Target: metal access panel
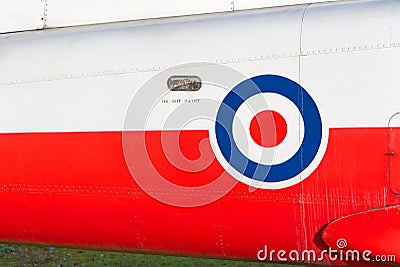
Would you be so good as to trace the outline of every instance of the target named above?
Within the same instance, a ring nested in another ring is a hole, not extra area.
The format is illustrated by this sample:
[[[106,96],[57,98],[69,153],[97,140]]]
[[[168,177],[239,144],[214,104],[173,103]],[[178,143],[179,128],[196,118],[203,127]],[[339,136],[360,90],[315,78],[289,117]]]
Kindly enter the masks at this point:
[[[396,194],[400,194],[400,112],[395,112],[390,119],[388,125],[388,150],[386,154],[388,159],[389,175],[389,181],[391,190]]]
[[[139,0],[88,0],[84,1],[76,0],[65,1],[53,0],[48,0],[46,4],[47,15],[46,18],[46,27],[57,27],[103,23],[122,21],[179,16],[230,11],[232,10],[232,0],[226,0],[218,1],[208,0],[199,1],[193,0],[173,0],[169,1],[161,0],[143,1]]]
[[[15,32],[20,31],[31,30],[35,30],[43,28],[44,24],[44,0],[0,0],[0,33]]]

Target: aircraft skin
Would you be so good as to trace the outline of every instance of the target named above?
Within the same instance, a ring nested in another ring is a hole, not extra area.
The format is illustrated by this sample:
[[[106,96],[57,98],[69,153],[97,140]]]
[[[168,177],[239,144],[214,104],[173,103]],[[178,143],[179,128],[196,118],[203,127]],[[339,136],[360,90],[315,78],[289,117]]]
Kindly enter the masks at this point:
[[[394,256],[389,264],[399,264],[400,174],[400,130],[399,126],[400,92],[400,0],[372,0],[313,4],[154,20],[32,31],[0,35],[0,212],[0,242],[25,243],[123,251],[251,260],[259,260],[318,265],[367,266],[384,264],[375,256]],[[321,259],[287,258],[290,251],[302,252],[313,251],[318,255],[328,248],[345,252],[351,250],[370,251],[371,261],[335,259],[323,253]],[[198,78],[202,88],[173,90],[183,82],[193,87]],[[281,249],[286,252],[286,261],[277,254]]]

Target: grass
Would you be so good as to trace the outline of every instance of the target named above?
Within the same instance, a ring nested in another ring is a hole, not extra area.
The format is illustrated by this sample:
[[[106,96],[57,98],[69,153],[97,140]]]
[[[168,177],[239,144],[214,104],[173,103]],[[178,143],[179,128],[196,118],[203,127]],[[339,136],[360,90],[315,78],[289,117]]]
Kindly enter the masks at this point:
[[[42,247],[19,245],[0,245],[0,266],[47,266],[66,267],[71,266],[75,267],[94,266],[146,266],[151,267],[166,266],[177,266],[182,267],[197,266],[218,267],[216,266],[253,267],[263,266],[274,267],[288,266],[290,265],[269,264],[258,262],[250,262],[226,260],[206,259],[186,257],[166,256],[113,252],[97,251],[76,249],[62,248]]]

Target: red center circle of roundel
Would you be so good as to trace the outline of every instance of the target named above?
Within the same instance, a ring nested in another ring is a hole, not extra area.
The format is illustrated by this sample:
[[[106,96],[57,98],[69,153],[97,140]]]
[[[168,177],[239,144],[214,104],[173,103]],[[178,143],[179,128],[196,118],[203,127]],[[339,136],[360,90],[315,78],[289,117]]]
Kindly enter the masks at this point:
[[[274,147],[280,144],[285,138],[287,134],[287,125],[285,120],[282,115],[277,112],[270,110],[266,110],[260,112],[253,117],[250,124],[250,134],[253,140],[259,145],[263,147]]]

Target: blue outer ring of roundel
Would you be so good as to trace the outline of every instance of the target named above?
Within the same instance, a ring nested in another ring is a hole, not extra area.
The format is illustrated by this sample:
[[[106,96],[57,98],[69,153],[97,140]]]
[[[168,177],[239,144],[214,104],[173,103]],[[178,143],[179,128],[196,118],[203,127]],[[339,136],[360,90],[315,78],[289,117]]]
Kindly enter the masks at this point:
[[[278,182],[287,180],[296,176],[309,166],[315,157],[321,144],[322,134],[322,124],[320,114],[314,101],[304,88],[297,83],[287,78],[276,75],[261,75],[245,80],[233,88],[224,99],[219,108],[216,120],[215,129],[218,146],[223,156],[228,163],[240,173],[251,179],[266,182]],[[232,131],[234,116],[238,109],[244,101],[253,96],[262,93],[274,93],[282,95],[292,101],[297,107],[304,121],[304,137],[301,145],[296,153],[289,159],[282,163],[274,165],[267,165],[254,162],[241,153],[234,140]]]

